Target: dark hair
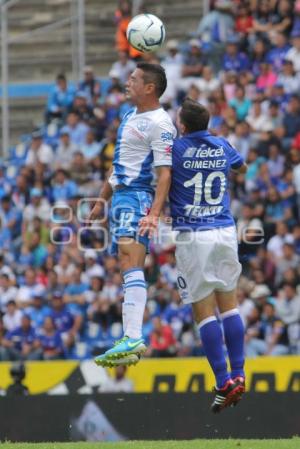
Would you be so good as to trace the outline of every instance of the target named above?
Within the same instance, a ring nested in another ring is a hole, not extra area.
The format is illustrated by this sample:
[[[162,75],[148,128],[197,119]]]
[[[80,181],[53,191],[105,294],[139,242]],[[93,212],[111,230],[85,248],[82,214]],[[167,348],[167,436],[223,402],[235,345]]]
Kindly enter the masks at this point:
[[[188,132],[193,132],[205,130],[207,129],[209,120],[209,113],[207,109],[196,101],[189,98],[186,98],[183,102],[180,111],[179,116],[182,123],[186,128]]]
[[[143,62],[137,63],[137,68],[144,72],[143,78],[145,83],[153,83],[155,86],[155,90],[158,98],[162,96],[166,89],[167,85],[167,80],[164,68],[158,64],[154,64]]]
[[[62,81],[66,81],[66,77],[63,73],[59,73],[56,78],[57,81],[62,80]]]

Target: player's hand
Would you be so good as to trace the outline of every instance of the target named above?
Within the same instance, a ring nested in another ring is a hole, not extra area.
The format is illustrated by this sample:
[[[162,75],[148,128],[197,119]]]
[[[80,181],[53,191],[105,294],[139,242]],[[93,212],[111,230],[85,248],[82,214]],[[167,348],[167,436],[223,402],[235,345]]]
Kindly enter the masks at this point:
[[[100,202],[97,201],[91,211],[87,219],[88,220],[87,225],[88,226],[92,226],[93,222],[99,220],[103,212],[103,202],[100,201]]]
[[[149,238],[152,238],[156,231],[158,227],[159,219],[159,217],[150,213],[150,214],[145,217],[142,218],[139,222],[139,233],[142,237],[143,236],[148,233]]]

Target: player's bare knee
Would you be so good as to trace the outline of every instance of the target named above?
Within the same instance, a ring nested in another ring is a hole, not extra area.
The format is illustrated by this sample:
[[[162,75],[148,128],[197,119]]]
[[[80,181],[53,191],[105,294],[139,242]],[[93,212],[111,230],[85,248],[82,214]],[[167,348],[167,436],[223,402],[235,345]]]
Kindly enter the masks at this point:
[[[236,308],[237,306],[236,289],[233,290],[228,292],[217,291],[216,294],[216,301],[220,312],[223,313]]]
[[[215,298],[213,293],[206,298],[192,304],[194,320],[198,324],[202,321],[207,318],[215,315]]]

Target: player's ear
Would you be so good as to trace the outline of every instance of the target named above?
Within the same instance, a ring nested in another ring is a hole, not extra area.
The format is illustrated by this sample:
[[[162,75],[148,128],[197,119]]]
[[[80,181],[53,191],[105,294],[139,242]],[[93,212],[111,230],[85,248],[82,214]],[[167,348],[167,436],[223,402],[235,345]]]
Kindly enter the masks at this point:
[[[148,94],[152,94],[154,93],[156,88],[154,83],[147,83],[146,86],[146,93]]]

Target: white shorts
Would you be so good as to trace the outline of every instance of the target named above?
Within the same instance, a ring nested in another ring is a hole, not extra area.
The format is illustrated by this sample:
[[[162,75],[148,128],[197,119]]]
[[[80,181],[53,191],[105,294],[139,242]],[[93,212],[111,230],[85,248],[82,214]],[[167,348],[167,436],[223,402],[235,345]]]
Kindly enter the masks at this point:
[[[176,249],[176,258],[178,270],[178,285],[181,296],[184,303],[193,303],[205,298],[214,291],[230,291],[236,288],[237,282],[241,272],[241,266],[238,260],[237,243],[237,236],[235,226],[220,228],[205,231],[195,232],[179,232],[176,239],[177,244]]]

